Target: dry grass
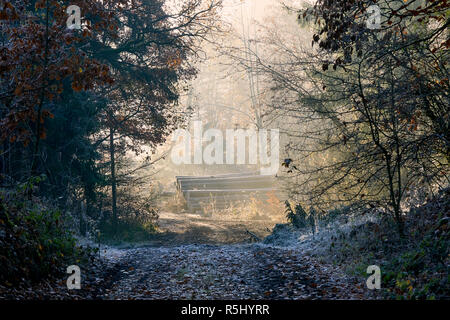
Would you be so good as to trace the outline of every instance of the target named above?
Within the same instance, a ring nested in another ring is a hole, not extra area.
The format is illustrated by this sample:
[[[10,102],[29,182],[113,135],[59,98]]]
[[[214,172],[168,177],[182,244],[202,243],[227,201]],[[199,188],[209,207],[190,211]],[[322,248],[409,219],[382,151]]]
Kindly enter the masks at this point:
[[[267,193],[267,199],[259,199],[253,195],[249,197],[249,200],[243,201],[236,201],[232,202],[224,209],[216,208],[214,199],[211,199],[202,209],[202,213],[208,216],[215,217],[222,219],[237,220],[261,220],[277,222],[286,222],[283,204],[277,197],[274,192]]]

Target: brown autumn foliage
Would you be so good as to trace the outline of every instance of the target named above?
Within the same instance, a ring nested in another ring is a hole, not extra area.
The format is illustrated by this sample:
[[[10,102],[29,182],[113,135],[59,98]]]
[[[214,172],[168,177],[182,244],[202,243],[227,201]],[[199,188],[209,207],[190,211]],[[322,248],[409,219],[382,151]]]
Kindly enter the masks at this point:
[[[86,44],[90,38],[96,37],[105,31],[115,36],[116,26],[113,19],[114,11],[107,9],[124,1],[100,1],[74,0],[69,4],[80,6],[82,21],[82,30],[71,30],[67,28],[67,3],[55,0],[41,0],[37,1],[19,0],[10,1],[2,0],[0,4],[0,27],[2,31],[0,50],[0,100],[5,107],[1,115],[1,138],[29,144],[34,137],[38,140],[46,137],[45,129],[42,125],[46,118],[52,118],[52,113],[44,108],[45,103],[54,101],[63,91],[65,86],[70,86],[76,91],[89,90],[98,85],[114,83],[108,67],[91,58],[87,53],[89,48]]]
[[[345,54],[345,60],[338,57],[334,63],[334,67],[342,64],[347,60],[351,59],[351,55],[353,51],[362,51],[362,42],[367,41],[367,36],[363,31],[366,27],[369,6],[374,4],[379,6],[382,16],[386,21],[386,25],[381,28],[384,31],[394,30],[396,26],[399,32],[407,34],[405,24],[413,22],[422,23],[431,23],[436,22],[441,24],[440,28],[435,32],[438,33],[446,29],[449,23],[446,17],[450,4],[447,0],[414,0],[406,1],[402,4],[394,0],[373,1],[361,0],[352,1],[342,0],[320,0],[315,3],[314,8],[306,9],[300,13],[299,18],[310,16],[315,17],[315,21],[319,26],[318,31],[313,37],[313,43],[318,43],[319,47],[326,50],[334,52],[343,50]],[[448,49],[450,43],[447,39],[439,44],[441,48]]]

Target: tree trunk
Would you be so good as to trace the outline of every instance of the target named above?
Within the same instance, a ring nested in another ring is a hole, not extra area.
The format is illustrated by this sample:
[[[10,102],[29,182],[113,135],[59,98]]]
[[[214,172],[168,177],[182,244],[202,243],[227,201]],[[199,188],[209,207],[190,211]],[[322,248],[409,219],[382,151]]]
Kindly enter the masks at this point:
[[[45,93],[47,82],[47,73],[48,61],[49,39],[49,4],[48,0],[46,2],[46,14],[45,18],[46,23],[45,40],[44,66],[44,74],[40,97],[40,100],[38,105],[35,134],[36,138],[34,146],[33,151],[30,175],[31,177],[37,174],[37,170],[39,154],[39,145],[41,138],[42,127],[41,124],[42,109],[45,97]],[[31,198],[31,193],[29,195]]]
[[[86,228],[85,217],[85,213],[86,207],[85,209],[85,204],[82,199],[80,203],[79,221],[80,223],[80,233],[82,236],[86,236]]]
[[[402,238],[405,236],[404,231],[404,224],[401,215],[400,207],[395,205],[394,208],[394,215],[397,227],[398,232],[400,237]]]
[[[110,161],[111,179],[112,201],[112,216],[113,232],[116,233],[117,231],[118,220],[117,211],[117,187],[116,183],[115,166],[115,156],[114,135],[114,131],[112,127],[110,129]]]

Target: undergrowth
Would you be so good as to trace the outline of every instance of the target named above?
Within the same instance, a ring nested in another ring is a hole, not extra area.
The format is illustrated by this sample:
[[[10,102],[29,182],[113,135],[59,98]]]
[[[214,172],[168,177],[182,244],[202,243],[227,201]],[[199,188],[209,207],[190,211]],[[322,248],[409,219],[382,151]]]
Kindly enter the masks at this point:
[[[155,209],[148,212],[136,214],[132,214],[120,217],[115,227],[111,220],[112,219],[104,219],[99,225],[100,232],[99,237],[100,242],[110,244],[119,244],[125,242],[125,243],[142,242],[152,240],[152,238],[158,230],[156,222],[158,215]]]
[[[266,242],[279,245],[284,242],[288,245],[293,245],[293,240],[326,262],[338,265],[348,273],[361,278],[364,283],[367,278],[366,270],[369,265],[380,265],[382,277],[381,294],[386,299],[450,299],[449,257],[450,231],[449,219],[450,211],[449,190],[447,189],[423,205],[410,210],[405,216],[405,235],[400,237],[393,219],[384,213],[372,208],[371,213],[363,212],[347,207],[336,209],[316,218],[319,231],[314,237],[314,231],[308,227],[307,215],[299,205],[294,209],[289,205],[286,212],[291,225],[277,225],[272,235],[266,238]]]
[[[11,287],[23,283],[34,283],[49,277],[64,273],[67,266],[74,264],[82,265],[88,261],[90,252],[77,246],[74,237],[65,229],[63,216],[61,212],[43,199],[32,196],[33,188],[44,178],[36,177],[14,188],[0,189],[0,284]]]

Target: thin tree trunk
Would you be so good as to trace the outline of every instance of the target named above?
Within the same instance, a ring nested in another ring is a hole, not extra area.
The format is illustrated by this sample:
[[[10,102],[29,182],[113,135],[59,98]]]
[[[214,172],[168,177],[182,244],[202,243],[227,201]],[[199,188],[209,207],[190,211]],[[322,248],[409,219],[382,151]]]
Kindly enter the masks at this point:
[[[396,168],[392,163],[392,154],[384,147],[380,141],[378,129],[376,125],[376,120],[373,119],[365,97],[361,79],[361,65],[360,63],[358,72],[359,94],[362,100],[365,112],[370,129],[372,140],[377,148],[381,149],[386,165],[386,172],[388,176],[388,184],[390,196],[390,200],[394,213],[394,217],[400,237],[404,237],[404,228],[401,216],[400,204],[401,202],[401,178],[400,171],[398,171],[399,173],[397,185],[398,194],[396,198],[395,191],[396,191],[394,178],[396,173]],[[400,169],[401,162],[399,156],[399,142],[397,139],[397,155],[396,160],[398,169]]]
[[[42,128],[41,123],[42,107],[44,102],[45,96],[45,89],[47,82],[48,53],[49,47],[49,5],[48,0],[46,2],[46,22],[45,43],[44,66],[43,83],[41,91],[41,95],[38,107],[37,114],[35,134],[36,138],[33,150],[31,169],[31,176],[36,175],[37,173],[37,166],[39,149],[39,145],[41,138],[41,134]]]
[[[112,201],[112,216],[113,230],[115,234],[117,231],[118,220],[117,213],[117,187],[116,183],[115,166],[115,156],[114,135],[114,131],[112,127],[110,129],[110,161],[111,179]]]

